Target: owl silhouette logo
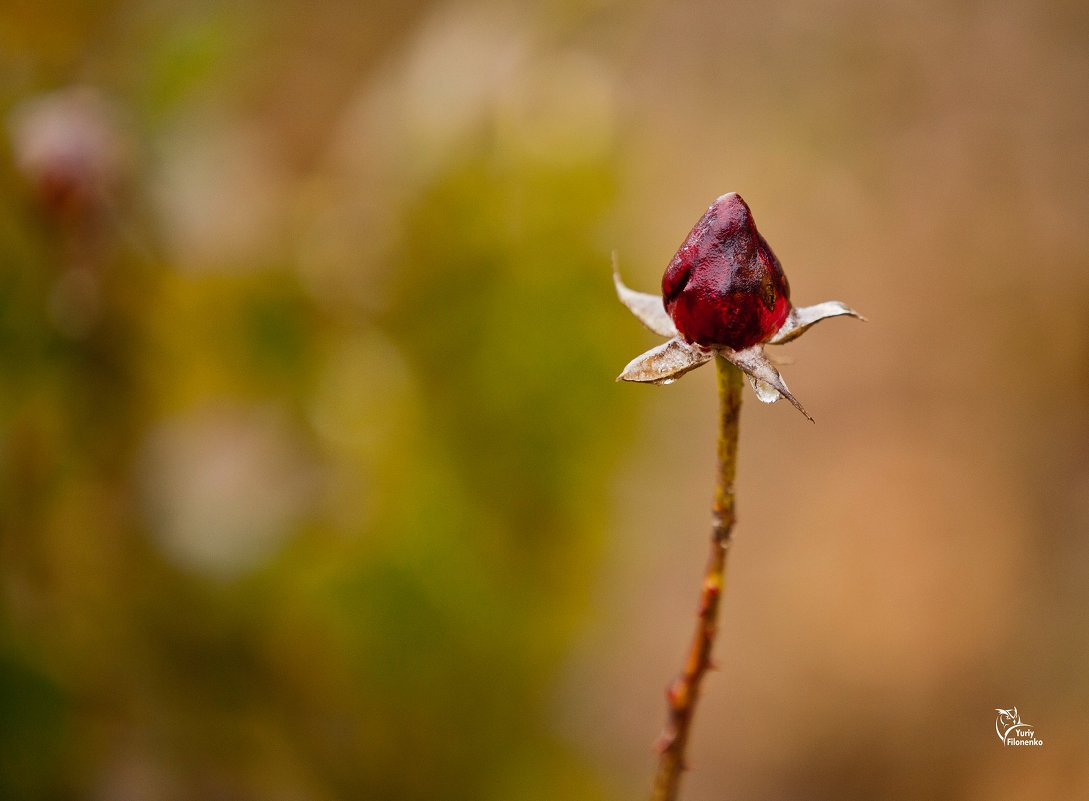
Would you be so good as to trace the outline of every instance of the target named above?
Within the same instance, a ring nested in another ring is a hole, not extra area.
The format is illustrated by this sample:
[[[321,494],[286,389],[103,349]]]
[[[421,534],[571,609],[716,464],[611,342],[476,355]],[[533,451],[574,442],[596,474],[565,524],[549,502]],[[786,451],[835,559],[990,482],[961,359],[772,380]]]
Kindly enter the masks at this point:
[[[997,717],[995,723],[996,734],[1004,746],[1043,746],[1043,741],[1037,737],[1035,728],[1032,724],[1026,723],[1022,720],[1016,707],[1008,709],[996,708]]]
[[[1005,743],[1008,733],[1017,726],[1023,725],[1020,718],[1017,708],[1014,707],[1010,709],[994,709],[998,714],[995,725],[996,732],[998,737],[1001,742]]]

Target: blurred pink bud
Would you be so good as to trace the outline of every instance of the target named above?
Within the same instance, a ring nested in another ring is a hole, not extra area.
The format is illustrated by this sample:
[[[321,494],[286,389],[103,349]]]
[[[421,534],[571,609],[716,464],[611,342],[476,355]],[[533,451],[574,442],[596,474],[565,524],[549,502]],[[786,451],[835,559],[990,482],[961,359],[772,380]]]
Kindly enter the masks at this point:
[[[86,87],[72,87],[25,101],[14,109],[9,118],[9,129],[16,166],[28,182],[36,198],[49,213],[63,219],[78,217],[102,205],[118,187],[128,161],[128,148],[116,109],[96,90]]]

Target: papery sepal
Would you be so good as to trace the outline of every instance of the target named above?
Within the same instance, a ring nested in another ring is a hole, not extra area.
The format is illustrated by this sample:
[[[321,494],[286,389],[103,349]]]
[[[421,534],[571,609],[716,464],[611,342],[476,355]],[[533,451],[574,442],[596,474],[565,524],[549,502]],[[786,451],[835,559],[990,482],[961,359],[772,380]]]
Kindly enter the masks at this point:
[[[660,296],[635,291],[627,287],[620,278],[617,256],[614,251],[613,256],[613,271],[614,283],[618,297],[625,306],[650,330],[660,336],[670,338],[678,336],[678,331],[666,310]]]
[[[713,351],[689,344],[679,337],[674,338],[642,354],[631,361],[617,378],[618,381],[657,384],[670,384],[686,373],[704,364],[711,359]]]
[[[840,301],[828,301],[822,303],[804,307],[793,307],[783,324],[773,336],[769,339],[767,344],[785,344],[800,336],[813,325],[822,320],[838,316],[851,316],[863,321],[867,319]]]
[[[771,393],[766,392],[766,387],[757,388],[759,382],[771,388],[789,401],[811,422],[815,421],[789,390],[785,382],[764,351],[763,345],[757,345],[740,351],[724,348],[719,349],[720,354],[726,359],[737,366],[749,377],[754,389],[762,401]]]

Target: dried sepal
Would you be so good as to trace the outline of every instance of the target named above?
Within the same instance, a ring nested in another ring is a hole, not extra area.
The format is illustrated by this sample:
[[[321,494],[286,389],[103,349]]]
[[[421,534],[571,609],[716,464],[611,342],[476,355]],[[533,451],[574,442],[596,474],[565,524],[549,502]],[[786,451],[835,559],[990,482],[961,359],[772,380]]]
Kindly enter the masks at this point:
[[[622,303],[649,329],[660,336],[670,338],[678,336],[678,332],[664,306],[661,296],[638,292],[627,287],[620,277],[617,254],[614,250],[612,257],[614,282],[617,294]]]
[[[748,376],[756,394],[763,402],[773,402],[780,396],[786,398],[808,419],[814,423],[813,419],[788,389],[784,380],[767,356],[762,345],[757,345],[740,351],[724,348],[718,349],[722,356],[738,367]]]
[[[677,336],[668,341],[644,353],[632,360],[618,377],[617,381],[624,381],[655,384],[669,384],[686,373],[704,364],[712,358],[713,351],[686,343],[681,337]]]
[[[803,307],[793,307],[784,323],[775,334],[768,340],[768,344],[784,344],[800,336],[810,327],[816,323],[827,318],[846,315],[862,320],[867,319],[839,301],[830,301]]]

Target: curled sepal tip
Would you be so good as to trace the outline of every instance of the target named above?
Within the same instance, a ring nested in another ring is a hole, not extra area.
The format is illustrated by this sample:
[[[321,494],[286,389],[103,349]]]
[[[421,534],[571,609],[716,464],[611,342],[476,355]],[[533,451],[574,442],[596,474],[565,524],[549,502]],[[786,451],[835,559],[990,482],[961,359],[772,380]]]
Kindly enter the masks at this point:
[[[621,381],[656,384],[672,384],[677,378],[709,361],[713,355],[713,351],[689,344],[679,337],[674,338],[638,356],[627,365],[616,380]]]
[[[865,322],[866,318],[841,302],[837,301],[829,301],[805,307],[793,307],[783,324],[773,336],[768,340],[768,344],[784,344],[802,335],[808,328],[824,319],[840,316],[850,316]]]
[[[623,282],[620,276],[617,253],[614,251],[612,255],[613,277],[617,294],[622,303],[649,329],[660,336],[668,338],[676,337],[678,332],[665,308],[660,296],[635,291],[627,287]]]

